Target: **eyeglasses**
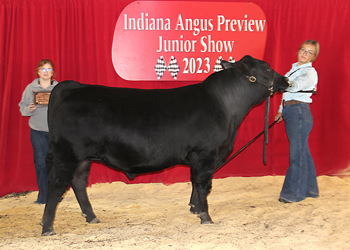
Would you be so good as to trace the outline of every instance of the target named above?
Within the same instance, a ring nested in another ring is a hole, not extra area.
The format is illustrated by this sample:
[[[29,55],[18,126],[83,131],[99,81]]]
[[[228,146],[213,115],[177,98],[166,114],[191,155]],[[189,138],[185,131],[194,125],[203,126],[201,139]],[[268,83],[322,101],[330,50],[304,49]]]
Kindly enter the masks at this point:
[[[305,53],[309,56],[313,55],[313,52],[311,51],[306,51],[305,49],[301,48],[300,50],[303,55]]]
[[[43,72],[51,72],[54,70],[51,68],[40,68],[39,70]]]

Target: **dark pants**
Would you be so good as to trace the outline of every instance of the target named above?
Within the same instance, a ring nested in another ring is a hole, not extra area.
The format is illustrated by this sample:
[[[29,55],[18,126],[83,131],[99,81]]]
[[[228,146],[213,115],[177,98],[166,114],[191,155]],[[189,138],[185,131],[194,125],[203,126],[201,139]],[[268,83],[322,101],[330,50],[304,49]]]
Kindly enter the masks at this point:
[[[283,117],[285,122],[285,126],[290,145],[290,165],[288,169],[280,196],[282,198],[288,201],[295,202],[303,200],[307,197],[318,197],[319,193],[314,163],[309,149],[308,138],[313,126],[313,118],[308,104],[304,103],[298,103],[300,104],[289,105],[283,108]]]
[[[48,186],[48,173],[46,168],[46,164],[45,162],[49,143],[48,132],[33,130],[32,128],[30,131],[30,136],[34,154],[34,161],[36,173],[38,189],[39,189],[38,197],[36,203],[45,204],[46,202]]]

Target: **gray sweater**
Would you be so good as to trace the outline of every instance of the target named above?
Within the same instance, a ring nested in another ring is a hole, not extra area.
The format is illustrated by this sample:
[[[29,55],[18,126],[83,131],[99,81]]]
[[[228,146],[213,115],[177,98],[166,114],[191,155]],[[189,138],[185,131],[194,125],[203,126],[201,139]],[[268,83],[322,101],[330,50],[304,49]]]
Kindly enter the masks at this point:
[[[43,131],[48,132],[47,116],[47,112],[48,108],[46,107],[37,107],[35,111],[31,112],[30,113],[29,106],[34,101],[33,90],[44,90],[46,89],[42,88],[39,82],[39,78],[36,78],[32,83],[28,84],[23,94],[21,102],[19,103],[20,111],[23,116],[30,116],[29,123],[30,128],[31,128],[38,131]],[[46,90],[52,90],[54,86],[58,84],[57,80],[52,80],[52,85],[47,88]]]

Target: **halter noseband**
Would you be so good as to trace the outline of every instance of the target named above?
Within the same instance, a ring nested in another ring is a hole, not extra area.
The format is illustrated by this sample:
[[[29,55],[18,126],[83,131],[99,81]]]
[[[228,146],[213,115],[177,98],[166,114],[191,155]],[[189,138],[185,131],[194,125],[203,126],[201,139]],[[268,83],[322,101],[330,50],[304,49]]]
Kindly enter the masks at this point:
[[[252,76],[246,76],[250,82],[254,82],[252,83],[256,82],[260,83],[267,87],[267,88],[270,92],[270,95],[273,95],[273,87],[274,77],[270,83],[266,83],[259,81],[257,81],[256,77]]]

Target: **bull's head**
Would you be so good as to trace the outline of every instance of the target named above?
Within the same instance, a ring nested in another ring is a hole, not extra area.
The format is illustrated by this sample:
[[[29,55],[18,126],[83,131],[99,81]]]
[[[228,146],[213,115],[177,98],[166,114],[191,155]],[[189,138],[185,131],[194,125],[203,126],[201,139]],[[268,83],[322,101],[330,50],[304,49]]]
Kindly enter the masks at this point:
[[[256,59],[248,55],[246,55],[239,61],[235,63],[231,63],[226,61],[222,61],[221,64],[224,69],[228,69],[232,68],[236,69],[239,73],[244,75],[248,81],[252,82],[256,82],[264,85],[270,91],[270,95],[272,95],[276,92],[281,92],[286,89],[289,85],[288,78],[285,77],[279,74],[271,68],[269,64],[264,61]]]

